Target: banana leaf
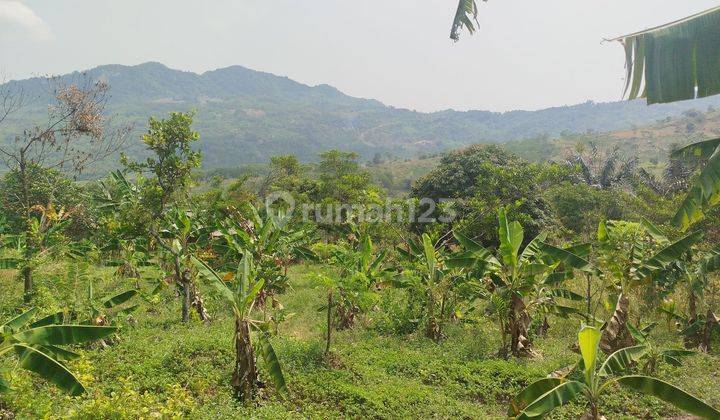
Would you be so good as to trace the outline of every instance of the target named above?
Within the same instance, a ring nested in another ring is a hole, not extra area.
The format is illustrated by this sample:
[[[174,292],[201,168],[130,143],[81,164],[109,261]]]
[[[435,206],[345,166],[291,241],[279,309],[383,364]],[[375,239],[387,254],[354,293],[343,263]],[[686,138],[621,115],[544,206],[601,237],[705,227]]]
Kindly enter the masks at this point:
[[[192,257],[193,262],[197,268],[200,275],[204,278],[229,302],[236,305],[235,295],[228,287],[219,275],[203,261],[196,258]]]
[[[0,394],[9,392],[11,389],[8,383],[1,377],[0,378]]]
[[[106,300],[102,305],[106,308],[112,308],[116,306],[120,305],[126,302],[136,296],[139,292],[133,289],[134,290],[129,290],[121,293]]]
[[[639,375],[631,375],[618,378],[616,380],[621,386],[649,395],[653,396],[673,405],[679,409],[696,416],[708,419],[716,419],[720,418],[720,412],[708,404],[677,387],[661,380],[655,378]]]
[[[562,383],[539,397],[525,407],[517,417],[517,419],[529,419],[539,417],[568,402],[574,399],[576,395],[584,391],[587,387],[579,381],[569,381]]]
[[[268,334],[262,330],[259,334],[259,350],[268,370],[270,379],[271,379],[277,391],[282,395],[288,395],[289,393],[279,360],[270,342]]]
[[[555,388],[563,382],[563,380],[559,378],[543,378],[531,384],[515,396],[511,401],[508,413],[508,417],[514,417],[519,415],[523,408],[527,407],[531,403],[539,398],[539,397]]]
[[[72,372],[59,362],[48,355],[37,349],[23,344],[15,344],[14,348],[19,361],[18,366],[22,368],[36,373],[45,379],[74,396],[84,393],[85,389]]]
[[[19,342],[34,345],[62,345],[75,344],[93,341],[103,338],[118,331],[117,327],[79,325],[51,325],[30,329],[14,334],[13,338]]]
[[[598,372],[598,376],[607,376],[616,375],[627,372],[632,366],[640,360],[640,358],[648,352],[648,347],[644,345],[639,345],[620,349],[608,356],[608,357],[601,366]]]
[[[459,0],[458,6],[454,17],[451,29],[450,38],[455,41],[458,41],[460,37],[460,32],[464,27],[471,34],[475,33],[477,21],[477,5],[475,0]]]
[[[2,325],[3,329],[7,330],[16,331],[24,326],[32,319],[33,315],[37,312],[37,308],[32,308],[24,312]]]

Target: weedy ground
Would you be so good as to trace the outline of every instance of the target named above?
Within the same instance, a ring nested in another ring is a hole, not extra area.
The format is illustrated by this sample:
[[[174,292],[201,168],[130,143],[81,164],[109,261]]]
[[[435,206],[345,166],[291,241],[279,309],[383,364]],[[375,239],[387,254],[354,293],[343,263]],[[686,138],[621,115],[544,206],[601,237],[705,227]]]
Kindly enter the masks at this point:
[[[376,310],[360,320],[353,329],[335,333],[331,359],[324,358],[325,314],[318,311],[326,295],[314,279],[324,270],[318,266],[295,266],[291,271],[292,289],[279,298],[285,319],[272,341],[283,365],[291,395],[284,400],[269,389],[253,406],[238,405],[231,396],[230,381],[233,361],[231,313],[204,289],[213,321],[207,325],[194,318],[188,326],[179,323],[180,306],[169,289],[141,306],[126,323],[116,343],[107,348],[92,346],[79,349],[83,356],[71,365],[88,389],[85,395],[71,398],[31,374],[11,369],[13,360],[5,357],[0,363],[15,390],[0,397],[0,417],[31,418],[289,418],[503,418],[509,401],[521,388],[553,371],[574,363],[578,357],[571,349],[579,325],[577,321],[554,320],[547,338],[535,338],[538,357],[524,360],[498,358],[499,334],[493,323],[449,325],[446,339],[437,344],[416,333],[402,333],[402,294],[397,291],[385,291]],[[681,368],[663,367],[657,375],[720,407],[720,356],[716,354],[690,356]],[[648,397],[615,389],[603,400],[604,414],[609,418],[656,418],[682,416],[675,409]],[[60,274],[65,271],[61,264],[41,269],[37,303],[48,313],[59,308],[56,295],[68,299],[83,299]],[[11,271],[0,271],[0,319],[7,319],[21,301],[21,284]],[[132,288],[134,281],[117,279],[110,269],[94,268],[91,275],[98,294]],[[579,418],[584,412],[584,401],[580,400],[554,412],[550,418]],[[657,340],[669,346],[680,346],[680,341],[664,325],[656,329]]]

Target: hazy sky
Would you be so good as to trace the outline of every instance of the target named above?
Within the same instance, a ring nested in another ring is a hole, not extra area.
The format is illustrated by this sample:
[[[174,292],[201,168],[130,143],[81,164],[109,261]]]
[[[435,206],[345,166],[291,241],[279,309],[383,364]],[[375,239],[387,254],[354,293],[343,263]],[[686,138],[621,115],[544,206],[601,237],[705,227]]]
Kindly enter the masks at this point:
[[[602,39],[660,24],[718,5],[716,0],[493,0],[480,4],[480,32],[454,43],[447,37],[457,0],[0,0],[0,71],[16,79],[41,74],[57,74],[113,63],[129,65],[156,60],[174,68],[199,72],[236,64],[289,77],[309,85],[328,83],[350,95],[378,99],[389,105],[427,111],[446,109],[486,109],[490,110],[535,109],[582,102],[618,100],[621,94],[624,60],[622,47],[616,43],[601,43]]]

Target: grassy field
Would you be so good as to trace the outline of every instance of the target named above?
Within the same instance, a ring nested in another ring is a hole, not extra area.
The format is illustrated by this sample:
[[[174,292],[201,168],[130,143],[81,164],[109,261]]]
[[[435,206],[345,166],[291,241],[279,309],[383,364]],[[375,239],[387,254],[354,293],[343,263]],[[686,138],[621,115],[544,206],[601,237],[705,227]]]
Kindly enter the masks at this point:
[[[394,313],[402,310],[403,295],[397,290],[384,291],[376,310],[360,320],[354,329],[336,333],[331,359],[324,359],[324,314],[318,311],[325,294],[316,284],[316,275],[326,270],[318,266],[294,266],[291,272],[292,289],[280,298],[286,318],[273,342],[288,379],[291,397],[285,401],[269,391],[251,407],[238,405],[231,396],[230,380],[233,360],[232,323],[228,309],[203,288],[213,321],[207,325],[195,319],[188,325],[181,324],[179,302],[169,291],[140,307],[123,329],[117,342],[107,348],[89,347],[79,349],[84,356],[71,364],[89,391],[81,397],[69,397],[30,374],[17,370],[8,371],[14,391],[0,397],[0,418],[230,418],[247,417],[270,418],[503,418],[510,398],[530,382],[576,361],[578,356],[570,350],[579,324],[575,321],[553,321],[548,337],[534,340],[539,356],[525,360],[498,358],[499,336],[493,324],[461,324],[448,326],[448,338],[437,344],[415,333],[398,334]],[[658,375],[677,384],[714,405],[720,407],[720,357],[716,354],[689,356],[682,368],[663,367]],[[604,414],[609,418],[685,418],[675,409],[650,398],[614,389],[604,401]],[[76,298],[63,275],[65,268],[60,264],[43,269],[38,305],[48,312],[57,309],[55,297]],[[21,300],[21,286],[11,271],[3,271],[0,280],[0,319],[7,319]],[[116,278],[110,269],[94,268],[91,273],[96,280],[97,295],[133,286],[129,281]],[[578,418],[585,411],[582,399],[554,412],[550,418]],[[659,327],[656,339],[669,347],[681,344],[665,327]],[[0,368],[9,369],[14,361],[3,357]]]

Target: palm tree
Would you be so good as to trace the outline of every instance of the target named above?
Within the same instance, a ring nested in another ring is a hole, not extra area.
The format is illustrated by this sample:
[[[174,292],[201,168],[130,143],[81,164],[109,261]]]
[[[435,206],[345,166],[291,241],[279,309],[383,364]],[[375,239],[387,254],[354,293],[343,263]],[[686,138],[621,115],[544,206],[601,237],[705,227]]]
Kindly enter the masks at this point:
[[[617,185],[631,180],[637,171],[638,157],[627,157],[621,156],[618,145],[607,151],[600,151],[597,147],[595,143],[591,142],[589,153],[578,152],[571,155],[567,158],[567,164],[572,167],[578,169],[577,178],[579,181],[600,189],[609,189]]]

